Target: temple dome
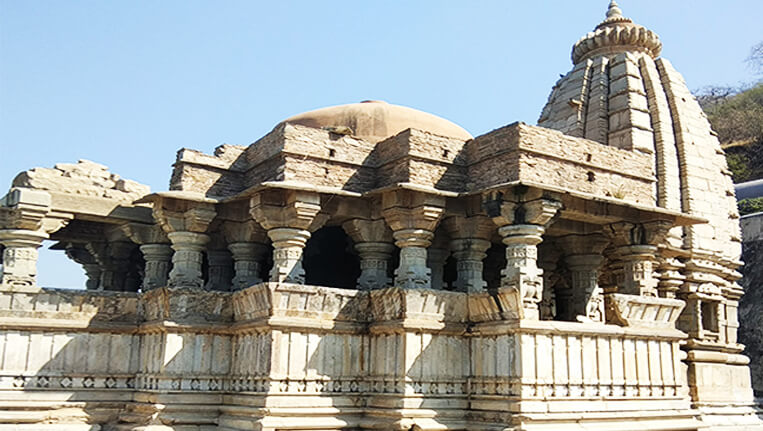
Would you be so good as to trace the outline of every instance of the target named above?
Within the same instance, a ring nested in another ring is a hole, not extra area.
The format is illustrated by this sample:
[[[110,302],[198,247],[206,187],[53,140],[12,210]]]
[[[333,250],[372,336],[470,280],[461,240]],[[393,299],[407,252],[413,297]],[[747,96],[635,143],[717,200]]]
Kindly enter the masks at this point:
[[[452,122],[438,116],[408,107],[390,104],[385,102],[368,100],[358,103],[327,107],[299,114],[286,119],[283,123],[296,124],[316,128],[322,128],[344,134],[350,134],[371,142],[376,143],[407,129],[411,128],[431,133],[437,135],[466,140],[473,138],[466,130]]]

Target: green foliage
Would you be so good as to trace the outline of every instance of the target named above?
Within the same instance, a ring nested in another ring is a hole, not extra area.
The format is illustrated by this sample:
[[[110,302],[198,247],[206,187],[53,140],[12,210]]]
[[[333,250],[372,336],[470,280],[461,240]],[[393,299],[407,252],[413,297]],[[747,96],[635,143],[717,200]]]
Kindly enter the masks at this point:
[[[738,208],[740,215],[745,215],[759,212],[763,212],[763,196],[758,198],[753,198],[740,200],[738,203]]]
[[[763,82],[744,90],[740,90],[727,87],[713,87],[704,89],[699,93],[698,98],[726,153],[728,165],[733,175],[734,182],[738,183],[763,178]]]

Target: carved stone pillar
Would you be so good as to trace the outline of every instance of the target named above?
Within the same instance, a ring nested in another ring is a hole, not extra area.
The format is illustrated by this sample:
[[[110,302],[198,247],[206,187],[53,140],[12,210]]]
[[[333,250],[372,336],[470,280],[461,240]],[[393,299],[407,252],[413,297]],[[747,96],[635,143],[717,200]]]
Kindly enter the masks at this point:
[[[486,203],[494,222],[499,226],[498,232],[506,246],[506,268],[502,271],[501,288],[513,289],[517,292],[521,303],[523,319],[539,320],[539,305],[543,292],[542,270],[537,265],[538,254],[537,245],[541,242],[546,226],[556,214],[561,207],[561,203],[550,199],[539,198],[526,202],[519,203],[507,201],[499,201],[497,207],[494,202]]]
[[[489,240],[496,228],[494,223],[485,215],[473,215],[468,217],[458,216],[450,217],[444,220],[443,224],[451,239],[450,248],[457,263],[457,278],[455,282],[456,290],[460,292],[478,293],[483,292],[487,285],[483,277],[483,261],[487,255],[486,251],[490,248],[491,244]],[[475,202],[475,206],[479,209],[479,202]]]
[[[165,233],[159,225],[152,225],[137,223],[129,223],[121,226],[122,231],[126,235],[135,243],[140,245],[139,248],[145,261],[145,266],[141,289],[145,291],[160,287],[164,287],[168,285],[168,277],[171,266],[171,261],[173,253],[170,242]]]
[[[610,237],[615,248],[614,253],[610,258],[619,293],[646,296],[657,296],[657,288],[658,280],[655,276],[655,267],[658,259],[657,254],[657,245],[663,241],[671,226],[670,222],[656,221],[639,224],[623,222],[611,224],[604,230],[605,234]]]
[[[13,288],[36,287],[38,249],[49,234],[61,228],[73,217],[69,214],[52,214],[50,207],[51,201],[50,195],[44,191],[14,187],[0,201],[0,243],[3,247],[3,270],[0,276],[0,288]]]
[[[228,248],[232,254],[234,265],[234,276],[232,282],[233,290],[241,290],[262,282],[260,274],[262,269],[261,264],[263,258],[268,248],[263,244],[254,242],[236,242],[228,245]]]
[[[148,197],[153,201],[153,213],[154,217],[167,235],[174,253],[172,257],[172,268],[169,274],[168,287],[203,287],[202,268],[203,254],[210,239],[206,232],[210,224],[216,216],[216,211],[213,204],[205,201],[185,200],[181,197],[154,195]]]
[[[206,246],[207,272],[207,280],[204,286],[205,290],[226,291],[232,291],[233,265],[233,260],[231,252],[228,249],[224,238],[221,232],[215,232],[209,235],[210,239]]]
[[[268,235],[272,242],[274,248],[273,261],[273,267],[270,274],[270,281],[304,284],[305,280],[305,273],[302,263],[303,250],[307,241],[311,235],[310,231],[304,229],[288,228],[276,228],[268,230]]]
[[[444,287],[444,272],[446,261],[450,254],[449,245],[443,237],[436,234],[431,244],[427,250],[427,265],[430,269],[431,273],[431,289],[442,290]]]
[[[45,232],[20,229],[5,229],[0,231],[0,242],[3,246],[3,266],[2,277],[0,280],[0,285],[5,288],[28,287],[32,287],[36,285],[38,249],[42,243],[48,236]]]
[[[457,280],[455,281],[456,291],[462,292],[473,293],[483,292],[488,283],[483,279],[483,261],[487,255],[486,252],[491,245],[490,241],[481,239],[471,238],[469,239],[456,239],[451,241],[450,245],[457,263]]]
[[[555,320],[559,315],[567,312],[571,297],[571,289],[568,288],[566,283],[559,273],[558,264],[561,254],[557,243],[544,241],[539,246],[539,257],[538,266],[543,270],[543,290],[539,310],[541,320]]]
[[[570,235],[560,238],[557,242],[565,255],[564,260],[569,273],[570,283],[570,296],[568,300],[568,316],[570,320],[604,322],[604,305],[603,292],[598,282],[599,274],[599,269],[604,259],[601,253],[609,242],[601,235],[594,234],[592,235]]]
[[[316,193],[293,190],[268,190],[255,194],[250,201],[250,211],[252,216],[261,226],[265,228],[274,248],[273,257],[273,267],[270,274],[270,281],[304,284],[305,280],[305,272],[302,266],[302,259],[304,247],[311,235],[311,231],[317,230],[327,221],[328,216],[320,213],[320,195]]]
[[[172,259],[172,269],[169,274],[169,281],[168,285],[172,287],[202,287],[204,283],[202,276],[203,253],[206,245],[209,240],[208,235],[194,232],[183,231],[179,232],[172,232],[168,234],[174,253]]]
[[[396,190],[384,194],[382,199],[383,213],[384,218],[392,230],[395,243],[400,249],[400,263],[395,272],[395,286],[405,288],[432,288],[431,272],[427,264],[427,249],[430,245],[434,235],[434,231],[444,210],[444,198],[407,190]]]
[[[228,249],[232,254],[234,265],[234,276],[232,280],[232,290],[241,290],[262,282],[261,273],[263,260],[267,251],[267,235],[264,229],[253,220],[240,221],[242,222],[230,221],[224,222],[221,227],[223,233],[228,244]]]
[[[169,244],[145,244],[140,246],[140,250],[144,257],[145,261],[145,271],[141,290],[146,291],[159,287],[163,287],[167,285],[173,251]]]
[[[362,290],[380,289],[391,285],[392,281],[388,274],[388,266],[394,250],[392,232],[382,219],[373,220],[359,219],[353,219],[345,222],[342,226],[345,231],[352,239],[354,243],[354,247],[360,258],[361,273],[358,279],[358,288]]]

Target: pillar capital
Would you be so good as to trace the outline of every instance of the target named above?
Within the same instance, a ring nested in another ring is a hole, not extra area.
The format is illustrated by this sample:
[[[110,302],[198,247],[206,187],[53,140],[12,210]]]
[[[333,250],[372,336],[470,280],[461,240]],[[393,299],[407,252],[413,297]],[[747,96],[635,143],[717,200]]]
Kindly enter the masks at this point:
[[[133,242],[140,245],[149,244],[163,244],[168,245],[170,242],[165,232],[159,224],[154,224],[134,223],[121,224],[120,228],[124,235]]]
[[[266,230],[255,221],[254,220],[238,221],[234,221],[226,220],[221,223],[220,229],[226,242],[230,244],[232,243],[251,242],[265,244],[268,240]]]
[[[206,232],[210,224],[217,215],[214,203],[206,201],[191,200],[178,197],[163,196],[154,194],[151,199],[153,203],[153,217],[166,233],[179,232],[189,232],[202,233]]]
[[[515,224],[521,225],[526,224],[545,226],[549,224],[562,208],[561,202],[555,200],[542,197],[524,202],[517,202],[509,200],[505,200],[500,196],[490,196],[485,200],[484,206],[488,214],[498,227]]]
[[[321,198],[319,193],[295,190],[273,189],[259,192],[250,197],[250,213],[255,221],[268,231],[277,228],[290,228],[310,231],[314,231],[322,227],[328,219],[328,215],[321,213]]]

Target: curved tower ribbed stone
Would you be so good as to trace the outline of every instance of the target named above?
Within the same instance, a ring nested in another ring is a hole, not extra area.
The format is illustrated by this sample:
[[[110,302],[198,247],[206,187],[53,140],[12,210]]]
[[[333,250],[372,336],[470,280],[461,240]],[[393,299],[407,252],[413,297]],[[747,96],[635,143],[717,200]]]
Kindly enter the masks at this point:
[[[678,286],[677,296],[688,303],[678,326],[691,336],[686,346],[691,394],[697,407],[706,413],[717,407],[716,414],[732,406],[750,405],[752,401],[747,358],[741,355],[743,346],[737,343],[737,307],[742,291],[738,284],[741,247],[741,238],[732,179],[720,144],[705,115],[681,76],[666,59],[659,57],[662,45],[657,34],[625,18],[616,2],[611,1],[604,21],[574,44],[572,51],[573,69],[556,83],[538,121],[538,125],[604,144],[647,154],[653,156],[655,173],[654,201],[657,206],[686,213],[706,219],[707,223],[672,229],[669,247],[663,249],[660,270],[661,283],[672,282]]]

